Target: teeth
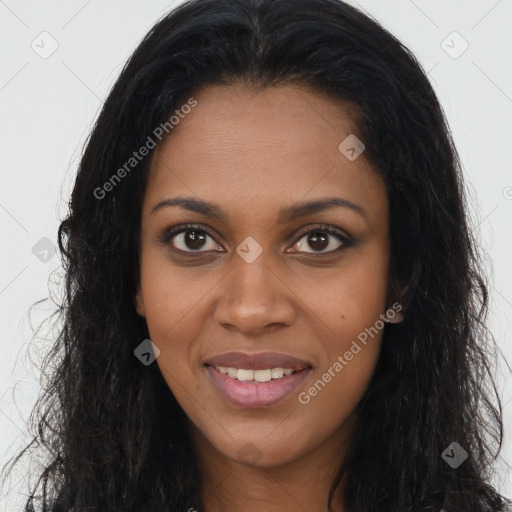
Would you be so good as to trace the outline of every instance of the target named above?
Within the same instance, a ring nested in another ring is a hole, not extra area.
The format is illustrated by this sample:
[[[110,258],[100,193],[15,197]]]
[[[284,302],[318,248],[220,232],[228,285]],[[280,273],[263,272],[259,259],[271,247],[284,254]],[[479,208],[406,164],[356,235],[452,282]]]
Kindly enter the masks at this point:
[[[215,366],[218,371],[240,381],[246,381],[267,382],[271,380],[278,379],[292,374],[296,372],[296,370],[288,368],[276,368],[259,370],[241,369],[229,367]]]
[[[271,369],[268,369],[264,370],[258,370],[254,371],[254,379],[258,382],[266,382],[271,380]]]
[[[237,376],[238,380],[241,381],[248,381],[253,380],[254,375],[254,371],[249,369],[238,369]]]
[[[282,377],[284,373],[284,372],[283,368],[273,368],[271,371],[271,375],[272,379],[277,379]]]

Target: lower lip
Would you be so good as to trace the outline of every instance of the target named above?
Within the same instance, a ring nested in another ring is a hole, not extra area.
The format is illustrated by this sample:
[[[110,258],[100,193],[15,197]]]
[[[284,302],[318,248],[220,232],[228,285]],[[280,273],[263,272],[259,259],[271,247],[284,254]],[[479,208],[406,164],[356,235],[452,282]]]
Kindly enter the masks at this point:
[[[298,371],[291,375],[261,383],[253,381],[240,381],[220,372],[213,366],[207,366],[207,370],[215,388],[230,402],[238,407],[249,408],[258,408],[271,406],[283,400],[301,385],[310,373],[313,368],[308,368]]]

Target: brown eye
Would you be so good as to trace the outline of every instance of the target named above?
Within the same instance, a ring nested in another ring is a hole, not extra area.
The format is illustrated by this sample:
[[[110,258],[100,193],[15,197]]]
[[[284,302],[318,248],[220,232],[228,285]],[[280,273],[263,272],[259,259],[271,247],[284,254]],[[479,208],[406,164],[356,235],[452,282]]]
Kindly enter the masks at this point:
[[[205,230],[192,226],[190,227],[179,227],[166,234],[162,241],[164,243],[171,244],[171,246],[179,251],[192,253],[193,252],[203,252],[219,250],[219,246],[215,241]]]
[[[313,232],[307,236],[307,245],[316,251],[321,251],[328,247],[329,243],[329,239],[330,235],[320,232]]]
[[[317,228],[303,234],[301,239],[294,245],[295,250],[292,252],[305,252],[311,254],[326,254],[339,252],[350,245],[350,240],[340,233],[329,228]]]
[[[189,230],[183,233],[183,241],[186,247],[193,250],[197,250],[201,249],[204,245],[207,237],[204,232],[192,230]]]

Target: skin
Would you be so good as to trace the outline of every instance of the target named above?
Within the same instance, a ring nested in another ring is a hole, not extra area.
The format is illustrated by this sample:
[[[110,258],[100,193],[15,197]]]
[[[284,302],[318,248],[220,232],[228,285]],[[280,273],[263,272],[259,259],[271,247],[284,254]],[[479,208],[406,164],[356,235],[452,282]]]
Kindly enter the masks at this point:
[[[282,86],[260,90],[243,85],[205,87],[193,95],[198,104],[156,149],[152,159],[143,206],[141,230],[141,279],[135,302],[137,313],[146,318],[152,342],[162,351],[156,361],[163,376],[190,420],[190,432],[202,476],[202,504],[205,511],[326,511],[328,491],[350,441],[355,408],[368,385],[379,354],[382,330],[305,406],[298,401],[297,393],[308,390],[350,347],[354,339],[391,306],[388,295],[389,263],[388,201],[385,185],[363,155],[350,162],[337,147],[350,134],[358,134],[348,106],[300,86]],[[267,408],[247,409],[231,405],[216,391],[202,362],[213,355],[235,350],[255,353],[275,350],[309,362],[314,367],[306,382],[283,401]],[[279,209],[303,201],[335,196],[353,202],[365,211],[364,215],[346,207],[334,207],[283,223],[276,223]],[[176,206],[151,211],[160,201],[177,196],[198,198],[215,203],[227,213],[226,222]],[[200,254],[178,234],[165,244],[160,241],[166,228],[183,223],[192,223],[212,234],[204,241]],[[328,247],[313,244],[301,232],[320,227],[321,223],[353,238],[354,243],[327,257],[315,257],[345,244],[334,236],[326,234]],[[262,248],[259,258],[248,264],[235,250],[248,237],[254,238]],[[333,504],[334,511],[344,511],[341,483]],[[242,460],[241,453],[252,452],[253,460]],[[180,256],[173,247],[188,253]]]

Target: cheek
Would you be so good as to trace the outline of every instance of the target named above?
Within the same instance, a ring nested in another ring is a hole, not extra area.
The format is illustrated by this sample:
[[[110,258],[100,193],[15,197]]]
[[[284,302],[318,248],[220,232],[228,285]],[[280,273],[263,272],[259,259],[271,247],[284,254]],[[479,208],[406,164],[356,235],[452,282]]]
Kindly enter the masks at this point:
[[[151,341],[159,348],[160,354],[156,361],[163,376],[175,395],[179,394],[180,385],[186,382],[194,382],[190,368],[194,357],[194,347],[191,340],[197,339],[201,331],[201,322],[191,321],[202,309],[202,300],[211,288],[207,279],[203,279],[195,281],[186,275],[186,270],[180,269],[170,263],[168,259],[159,254],[152,254],[149,250],[142,259],[141,286],[144,302],[145,316]]]
[[[196,340],[207,337],[205,327],[212,315],[211,306],[211,294],[215,292],[215,286],[222,278],[223,272],[211,272],[199,271],[200,267],[188,267],[172,264],[167,256],[161,252],[147,248],[141,263],[141,287],[144,299],[145,316],[151,341],[161,350],[156,362],[164,379],[176,399],[193,423],[201,424],[203,414],[207,405],[203,403],[204,390],[198,380],[199,363],[200,357],[205,356]]]
[[[291,286],[294,292],[308,308],[304,309],[314,314],[309,317],[317,324],[319,339],[325,339],[325,347],[330,352],[335,349],[342,350],[345,344],[359,335],[364,329],[373,325],[385,311],[387,306],[387,255],[384,250],[374,251],[370,247],[367,251],[351,255],[341,266],[328,273],[324,271],[310,272],[300,275]]]
[[[364,285],[353,273],[346,281],[357,281],[358,286],[342,286],[339,281],[335,283],[337,293],[336,300],[326,300],[322,303],[318,297],[319,308],[323,305],[329,312],[320,316],[323,325],[319,328],[326,327],[327,336],[319,338],[324,356],[320,366],[315,373],[315,378],[302,392],[297,398],[302,410],[300,414],[303,431],[311,433],[311,442],[317,437],[327,436],[339,426],[343,425],[353,412],[368,386],[375,368],[379,355],[383,333],[386,325],[381,318],[386,306],[385,288],[386,280],[379,275],[373,275],[371,280],[364,280]],[[317,422],[318,418],[326,418],[324,422]]]
[[[318,369],[315,382],[306,390],[307,395],[312,399],[322,394],[322,402],[338,402],[337,406],[345,407],[349,409],[356,404],[366,388],[369,382],[379,355],[383,330],[370,326],[359,332],[356,336],[343,338],[335,345],[328,347],[329,362]],[[299,401],[304,404],[308,399]]]
[[[181,267],[171,263],[164,251],[152,250],[148,248],[143,254],[141,265],[141,287],[144,300],[145,317],[154,342],[158,345],[159,341],[164,344],[170,339],[177,339],[177,333],[186,328],[198,327],[197,325],[186,321],[189,317],[199,310],[204,299],[212,287],[212,283],[208,276],[204,274],[199,280],[197,269]],[[182,340],[184,336],[179,336]]]
[[[387,270],[387,253],[383,249],[379,252],[369,250],[366,254],[362,254],[354,263],[332,274],[329,279],[324,279],[321,287],[306,283],[302,291],[310,309],[316,317],[318,338],[321,348],[318,352],[322,354],[320,364],[315,377],[315,382],[307,388],[300,403],[309,409],[313,417],[332,411],[332,422],[341,421],[354,409],[367,387],[379,356],[382,336],[386,325],[380,317],[386,312]]]

